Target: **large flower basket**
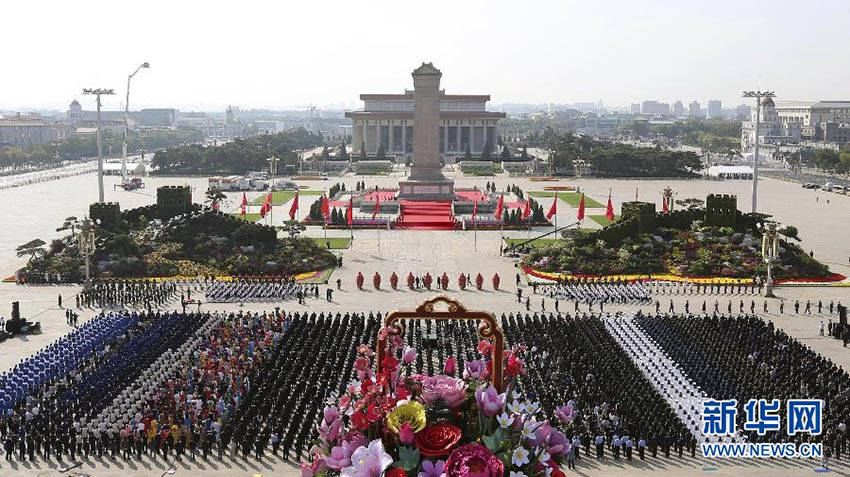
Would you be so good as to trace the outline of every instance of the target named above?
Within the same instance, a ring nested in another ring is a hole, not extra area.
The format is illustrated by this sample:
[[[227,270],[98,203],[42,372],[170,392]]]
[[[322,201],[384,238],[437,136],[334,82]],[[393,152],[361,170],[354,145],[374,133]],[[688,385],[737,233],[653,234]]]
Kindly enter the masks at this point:
[[[499,290],[500,281],[500,277],[497,272],[492,278],[492,282],[494,290]]]
[[[461,290],[465,290],[466,288],[467,282],[465,274],[461,273],[458,278],[458,285]]]
[[[483,284],[484,280],[482,274],[478,273],[475,280],[477,290],[482,290],[483,288]]]
[[[317,425],[319,437],[307,460],[301,464],[301,476],[326,476],[472,476],[500,477],[511,475],[541,476],[548,475],[561,476],[571,445],[563,430],[570,425],[574,415],[571,402],[555,409],[553,422],[547,420],[539,402],[526,400],[512,389],[525,371],[521,348],[505,350],[503,334],[492,314],[467,310],[455,300],[441,296],[425,302],[413,311],[397,311],[388,315],[378,334],[378,347],[375,353],[366,345],[360,345],[354,367],[356,378],[336,400],[325,408]],[[417,350],[403,345],[405,322],[422,319],[437,320],[478,321],[481,340],[476,348],[477,358],[466,363],[462,378],[445,374],[427,375],[416,373],[422,366]]]
[[[407,278],[407,285],[410,290],[414,289],[415,279],[415,278],[412,273],[409,273],[409,274]]]
[[[395,272],[393,272],[390,277],[390,283],[391,287],[393,290],[397,290],[399,278]]]
[[[358,272],[358,274],[356,278],[356,284],[358,289],[362,290],[365,279],[362,273],[363,272]]]
[[[382,280],[381,275],[377,272],[376,271],[373,277],[373,285],[375,289],[380,289],[381,282]]]
[[[430,291],[432,285],[433,279],[429,272],[423,277],[423,284],[425,285],[426,289]]]
[[[440,285],[442,289],[443,290],[447,290],[448,286],[449,279],[446,273],[445,272],[441,275],[440,280]]]

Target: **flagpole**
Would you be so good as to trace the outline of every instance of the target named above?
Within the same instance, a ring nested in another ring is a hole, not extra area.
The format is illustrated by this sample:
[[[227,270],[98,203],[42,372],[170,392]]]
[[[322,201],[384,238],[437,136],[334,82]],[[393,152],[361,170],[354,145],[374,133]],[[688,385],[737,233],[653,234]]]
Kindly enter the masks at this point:
[[[474,232],[474,251],[477,252],[477,219],[475,215],[476,214],[473,214]]]

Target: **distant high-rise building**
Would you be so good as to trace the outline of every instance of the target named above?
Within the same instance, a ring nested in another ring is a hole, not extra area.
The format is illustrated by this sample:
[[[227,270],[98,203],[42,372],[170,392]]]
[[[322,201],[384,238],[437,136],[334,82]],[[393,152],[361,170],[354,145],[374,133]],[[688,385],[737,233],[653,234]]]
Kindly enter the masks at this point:
[[[679,117],[684,116],[684,106],[682,102],[680,101],[676,101],[673,106],[673,112],[674,116]]]
[[[693,117],[697,117],[701,115],[701,107],[699,102],[698,101],[694,101],[689,104],[688,115],[688,116]]]
[[[708,100],[707,117],[708,119],[721,118],[722,116],[722,102],[719,100]]]
[[[633,114],[640,114],[641,110],[641,106],[640,103],[631,103],[630,106],[630,113]]]
[[[749,118],[751,114],[751,106],[744,104],[736,106],[735,119],[740,120],[745,120]]]
[[[651,115],[670,115],[670,105],[667,103],[660,103],[654,100],[645,100],[641,105],[641,113]]]

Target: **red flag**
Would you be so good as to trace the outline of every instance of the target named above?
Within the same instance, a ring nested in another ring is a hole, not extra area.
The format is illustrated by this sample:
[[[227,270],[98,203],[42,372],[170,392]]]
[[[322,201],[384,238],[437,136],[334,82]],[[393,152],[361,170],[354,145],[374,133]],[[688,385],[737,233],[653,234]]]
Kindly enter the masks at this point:
[[[323,195],[321,207],[321,213],[323,217],[323,218],[327,219],[330,215],[330,209],[328,197]]]
[[[501,195],[496,207],[495,216],[496,219],[502,219],[502,216],[504,208],[504,195]]]
[[[667,197],[663,196],[662,197],[662,202],[663,212],[668,212],[669,210]]]
[[[472,214],[473,223],[476,223],[476,218],[478,210],[478,201],[476,197],[474,200],[474,204]]]
[[[353,225],[353,196],[351,196],[350,199],[348,207],[346,213],[346,220],[348,225],[351,226]]]
[[[548,212],[546,216],[547,220],[551,220],[551,218],[557,214],[557,209],[558,197],[556,192],[555,197],[553,203]]]
[[[296,191],[293,202],[290,208],[289,212],[290,220],[295,220],[296,215],[299,207],[299,196],[297,191]]]
[[[260,214],[263,219],[272,209],[272,194],[270,191],[261,207]]]
[[[605,216],[609,221],[613,222],[615,217],[614,211],[612,203],[610,193],[609,195]]]
[[[529,198],[525,203],[524,209],[522,213],[522,219],[526,219],[526,218],[530,217],[531,213],[530,205],[531,199]]]
[[[582,194],[578,210],[578,214],[577,217],[579,221],[583,220],[585,216],[585,197],[583,193]]]
[[[240,213],[243,217],[246,215],[247,205],[248,205],[247,198],[245,192],[243,192],[243,197],[241,205],[241,209]]]
[[[220,206],[218,201],[214,201],[211,205],[212,209],[216,211],[218,211],[220,210]]]
[[[376,199],[375,208],[373,212],[372,219],[375,219],[376,215],[379,213],[380,207],[380,194],[376,192]]]

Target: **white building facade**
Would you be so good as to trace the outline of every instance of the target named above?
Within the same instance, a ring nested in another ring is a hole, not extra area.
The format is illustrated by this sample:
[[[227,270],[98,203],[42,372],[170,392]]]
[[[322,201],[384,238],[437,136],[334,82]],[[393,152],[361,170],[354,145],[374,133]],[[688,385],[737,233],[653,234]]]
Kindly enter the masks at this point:
[[[364,103],[363,110],[346,112],[345,117],[352,119],[352,144],[354,154],[359,154],[363,146],[368,156],[374,156],[381,145],[387,157],[396,156],[412,157],[414,122],[413,118],[414,98],[413,91],[408,90],[403,94],[363,94],[359,97]],[[453,158],[465,155],[467,148],[471,155],[479,156],[486,144],[493,156],[498,156],[498,122],[507,116],[502,112],[487,111],[486,104],[490,99],[490,95],[448,95],[441,91],[440,104],[439,147],[440,153],[451,163]]]

